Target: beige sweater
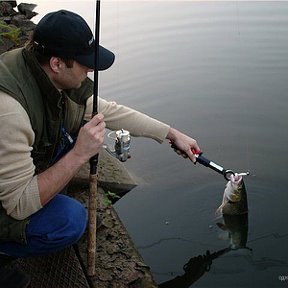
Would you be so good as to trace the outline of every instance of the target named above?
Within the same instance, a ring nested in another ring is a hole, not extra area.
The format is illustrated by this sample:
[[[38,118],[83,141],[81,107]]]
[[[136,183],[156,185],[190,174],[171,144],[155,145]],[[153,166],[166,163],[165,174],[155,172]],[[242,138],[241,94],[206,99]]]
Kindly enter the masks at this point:
[[[34,142],[34,135],[28,115],[20,103],[13,98],[1,91],[0,92],[0,184],[0,200],[8,215],[19,220],[24,219],[42,208],[40,201],[37,179],[37,175],[34,175],[35,169],[31,155],[32,146]],[[99,98],[99,112],[103,113],[107,128],[113,130],[118,130],[122,128],[130,131],[131,135],[136,136],[140,136],[152,138],[160,143],[163,142],[169,131],[169,126],[144,114],[114,102],[109,102]],[[88,121],[90,119],[92,110],[92,97],[87,102],[86,116]]]

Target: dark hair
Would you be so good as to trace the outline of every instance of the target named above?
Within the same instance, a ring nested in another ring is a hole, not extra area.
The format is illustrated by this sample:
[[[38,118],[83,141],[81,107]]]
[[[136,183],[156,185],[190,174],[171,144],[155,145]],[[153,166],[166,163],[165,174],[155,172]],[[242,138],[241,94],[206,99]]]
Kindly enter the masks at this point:
[[[54,56],[52,51],[45,51],[44,47],[36,42],[35,40],[34,42],[34,34],[35,33],[31,34],[30,38],[26,44],[26,47],[27,51],[32,52],[35,56],[40,65],[44,65],[48,64],[52,56],[58,57],[58,56],[55,55]],[[65,64],[67,68],[72,68],[73,66],[74,60],[61,57],[59,57],[62,60]]]

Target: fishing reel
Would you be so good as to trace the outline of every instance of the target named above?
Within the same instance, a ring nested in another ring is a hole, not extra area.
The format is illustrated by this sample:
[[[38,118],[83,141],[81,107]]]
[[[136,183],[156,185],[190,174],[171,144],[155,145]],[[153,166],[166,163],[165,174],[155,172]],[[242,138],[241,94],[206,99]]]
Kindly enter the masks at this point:
[[[115,131],[110,131],[112,132],[108,133],[108,137],[114,140],[114,150],[111,150],[105,143],[103,146],[104,149],[113,156],[120,160],[121,162],[125,162],[127,159],[131,158],[130,151],[131,141],[130,132],[126,130],[123,129]]]

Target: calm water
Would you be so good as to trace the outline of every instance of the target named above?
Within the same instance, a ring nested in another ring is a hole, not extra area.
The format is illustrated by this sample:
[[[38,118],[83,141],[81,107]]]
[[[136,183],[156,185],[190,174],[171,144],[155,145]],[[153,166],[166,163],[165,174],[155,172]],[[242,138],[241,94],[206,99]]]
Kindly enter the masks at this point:
[[[102,1],[101,43],[115,52],[117,59],[111,70],[100,73],[100,95],[138,109],[192,135],[200,144],[205,156],[224,166],[240,172],[250,170],[252,175],[245,179],[249,204],[249,225],[247,245],[253,251],[242,249],[229,252],[213,260],[210,270],[197,280],[193,279],[193,271],[181,282],[170,287],[191,287],[287,287],[288,282],[279,276],[288,276],[287,171],[288,155],[287,117],[288,105],[288,2],[229,1],[225,2],[135,1]],[[200,165],[194,165],[174,154],[167,143],[160,145],[148,139],[133,139],[132,158],[126,165],[141,180],[141,184],[117,203],[115,207],[145,261],[150,267],[157,282],[161,283],[184,274],[183,267],[191,258],[205,254],[208,249],[211,253],[229,246],[228,232],[221,231],[215,223],[223,221],[215,218],[215,210],[220,205],[225,182],[222,176]],[[39,6],[36,10],[41,13],[62,8],[73,10],[81,14],[92,25],[94,4],[90,1],[49,2],[37,1]]]

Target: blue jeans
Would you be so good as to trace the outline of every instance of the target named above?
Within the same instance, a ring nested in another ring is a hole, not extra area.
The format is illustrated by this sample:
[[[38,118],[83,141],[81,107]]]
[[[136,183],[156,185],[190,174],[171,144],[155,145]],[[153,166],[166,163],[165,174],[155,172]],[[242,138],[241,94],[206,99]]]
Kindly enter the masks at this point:
[[[85,207],[79,202],[74,199],[64,195],[59,194],[55,197],[41,209],[30,217],[30,221],[26,228],[26,234],[27,244],[21,244],[14,242],[4,242],[0,243],[0,251],[14,257],[28,257],[48,254],[59,251],[77,242],[83,234],[86,228],[87,222],[87,213]]]

